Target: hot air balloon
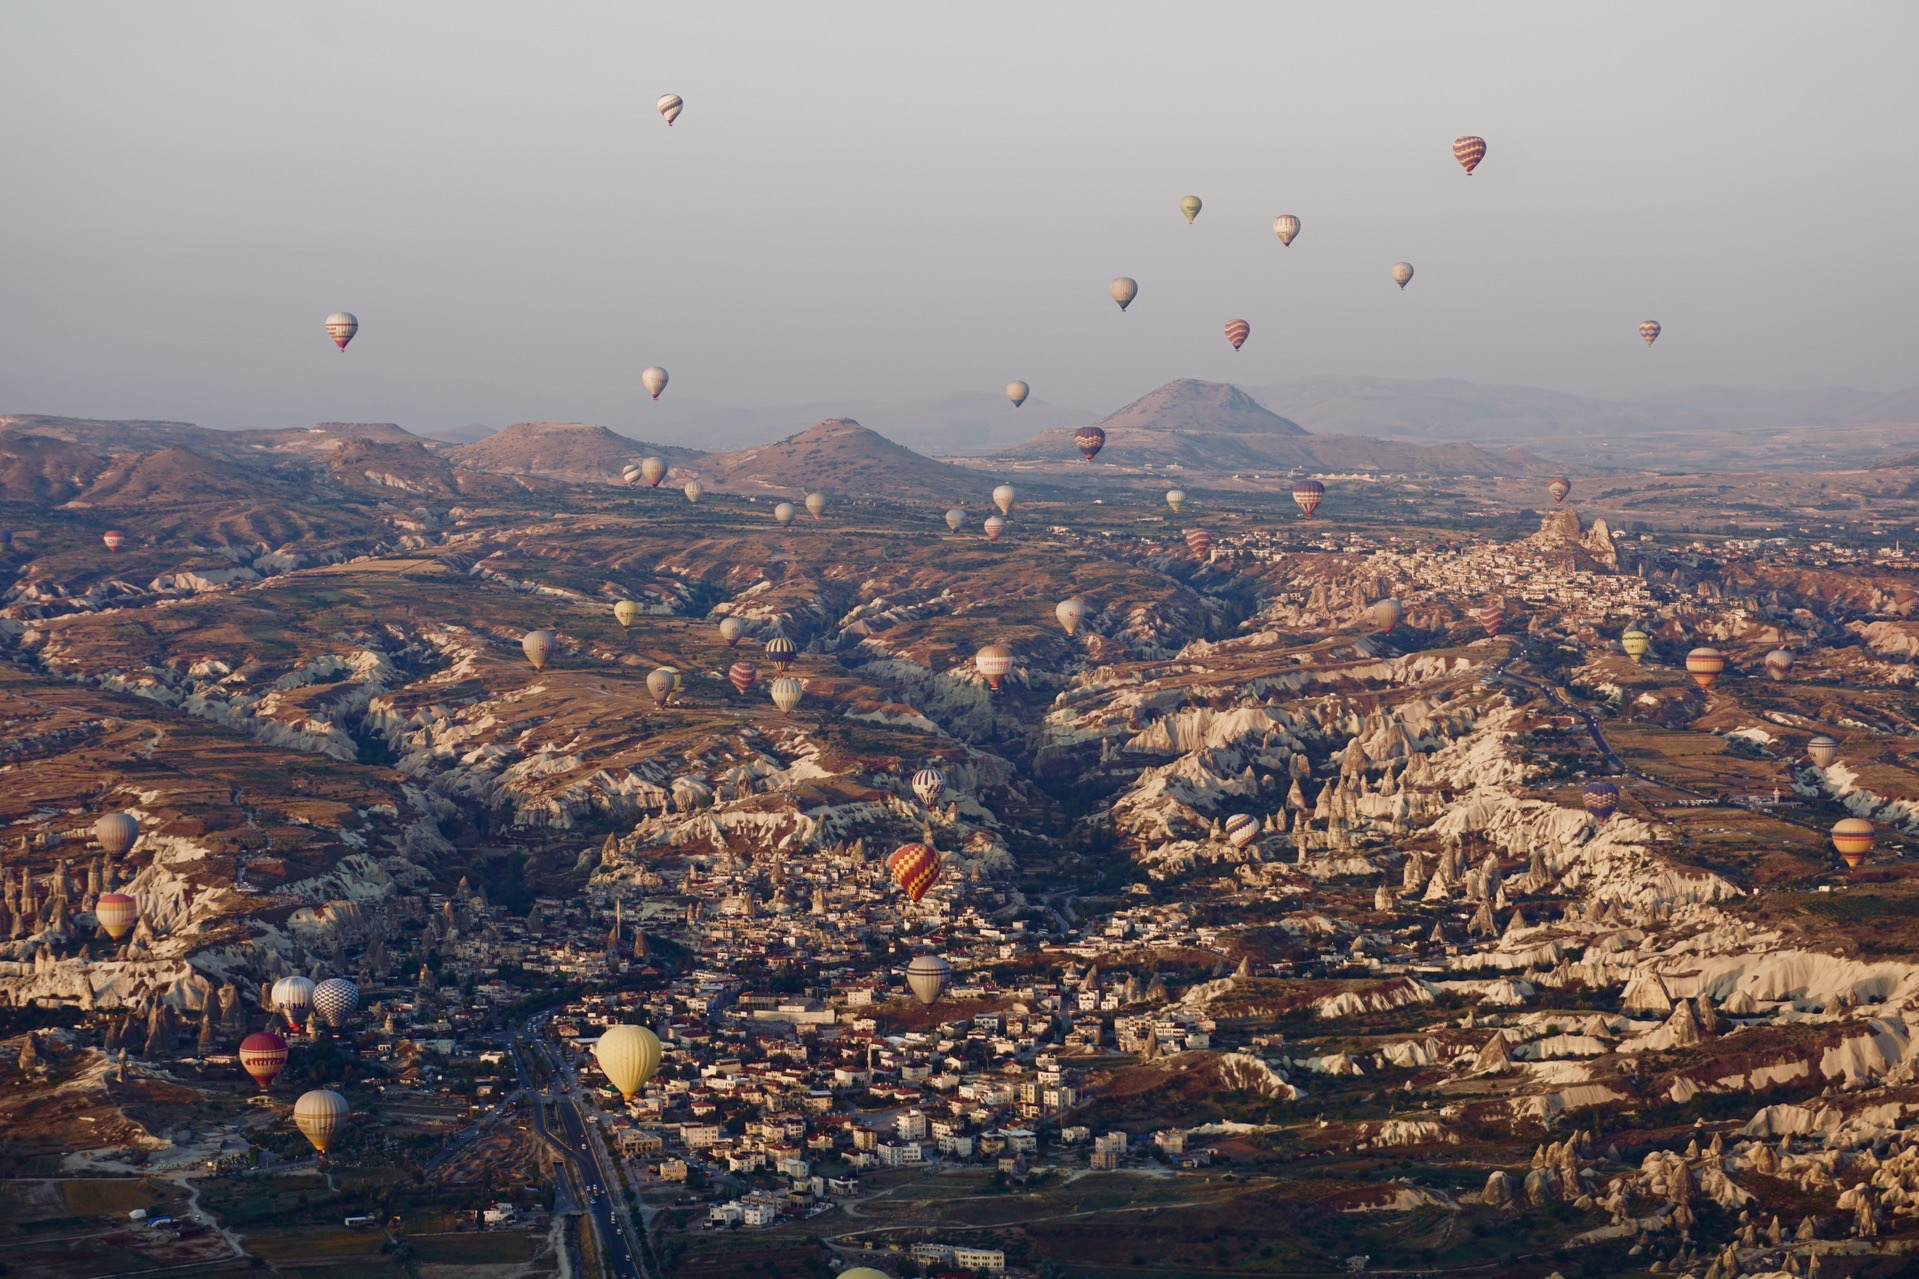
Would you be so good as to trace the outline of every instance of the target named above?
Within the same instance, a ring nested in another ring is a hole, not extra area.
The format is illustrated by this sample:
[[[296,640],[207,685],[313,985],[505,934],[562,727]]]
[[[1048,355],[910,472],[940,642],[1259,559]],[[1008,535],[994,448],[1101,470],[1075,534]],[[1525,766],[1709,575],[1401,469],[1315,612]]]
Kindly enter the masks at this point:
[[[1809,739],[1806,748],[1807,754],[1815,767],[1824,770],[1837,760],[1841,744],[1828,736],[1820,735]]]
[[[1639,333],[1646,345],[1650,348],[1659,336],[1663,328],[1658,322],[1648,321],[1639,324]]]
[[[646,686],[653,697],[657,708],[664,708],[672,695],[680,685],[680,676],[674,668],[662,666],[649,673],[646,680]]]
[[[945,776],[939,769],[928,767],[916,772],[911,781],[912,788],[924,807],[930,810],[942,795],[945,787]]]
[[[1621,645],[1623,650],[1635,664],[1639,664],[1650,649],[1651,644],[1650,637],[1647,633],[1635,626],[1628,629],[1622,634]]]
[[[1075,446],[1082,454],[1085,461],[1092,462],[1104,446],[1106,438],[1105,430],[1097,426],[1088,426],[1077,429],[1074,438]],[[1006,509],[1010,509],[1010,497],[1008,503]]]
[[[1076,596],[1057,603],[1055,611],[1056,618],[1069,636],[1074,635],[1086,613],[1086,604]]]
[[[1014,504],[1017,492],[1011,484],[1001,484],[994,489],[992,495],[993,501],[1003,515],[1009,515]]]
[[[1486,141],[1480,137],[1468,135],[1457,138],[1453,145],[1453,153],[1456,159],[1464,168],[1469,177],[1486,153]]]
[[[1410,263],[1402,261],[1394,264],[1391,271],[1392,277],[1402,291],[1414,276],[1414,269]]]
[[[522,645],[523,652],[536,671],[543,671],[557,644],[556,638],[550,631],[536,630],[527,633],[523,638]]]
[[[1782,681],[1787,678],[1795,662],[1794,654],[1789,650],[1781,648],[1770,651],[1763,660],[1764,667],[1769,677],[1775,681]]]
[[[887,858],[887,866],[894,881],[915,904],[921,901],[941,875],[941,865],[938,855],[924,844],[908,843],[898,848]]]
[[[666,370],[657,366],[645,368],[640,375],[641,384],[656,401],[668,383],[669,378]]]
[[[930,1006],[937,1002],[949,981],[952,973],[951,965],[942,958],[928,954],[914,956],[906,970],[906,981],[916,999],[924,1006]]]
[[[1000,516],[990,516],[984,521],[983,528],[991,543],[999,542],[1006,526],[1005,522]]]
[[[1373,620],[1381,629],[1382,634],[1390,634],[1404,618],[1404,608],[1397,599],[1387,598],[1375,602],[1371,607],[1370,612]]]
[[[757,680],[757,669],[751,662],[740,661],[732,664],[728,673],[729,681],[739,694],[746,695]]]
[[[615,603],[613,610],[615,618],[623,628],[630,627],[641,615],[641,608],[637,602],[628,599],[624,599]]]
[[[1021,406],[1030,394],[1030,385],[1022,380],[1016,380],[1007,384],[1006,395],[1015,408]]]
[[[676,94],[669,93],[661,97],[656,104],[659,111],[670,127],[683,111],[683,100]]]
[[[323,1158],[331,1145],[346,1125],[350,1114],[349,1103],[339,1093],[323,1089],[306,1092],[296,1101],[293,1112],[295,1124]]]
[[[793,665],[797,657],[797,645],[790,639],[783,636],[776,636],[765,644],[765,655],[769,663],[779,672],[783,674]]]
[[[1110,284],[1109,293],[1123,312],[1137,296],[1138,288],[1137,282],[1129,277],[1118,277]]]
[[[358,326],[357,316],[346,312],[337,312],[328,316],[325,322],[325,327],[328,335],[335,343],[343,353],[357,332]]]
[[[1727,666],[1727,659],[1723,653],[1712,647],[1699,647],[1690,651],[1686,658],[1686,668],[1689,675],[1702,690],[1709,690]]]
[[[278,979],[271,989],[271,999],[274,1009],[280,1013],[291,1027],[305,1022],[311,1009],[311,998],[315,985],[311,980],[303,976],[292,975]]]
[[[104,852],[113,857],[123,857],[132,849],[140,834],[139,822],[129,814],[122,812],[103,814],[94,824],[93,831],[96,840]]]
[[[821,492],[811,492],[804,497],[804,506],[815,520],[821,519],[827,506],[827,500]]]
[[[1503,603],[1497,602],[1480,607],[1475,613],[1475,618],[1491,637],[1497,637],[1503,629],[1507,615]]]
[[[803,694],[803,687],[798,679],[788,676],[774,679],[769,686],[769,694],[773,702],[783,715],[788,715],[801,701]]]
[[[117,553],[125,543],[125,536],[120,530],[107,530],[102,536],[102,541],[110,553]]]
[[[946,512],[944,518],[950,530],[956,533],[964,523],[965,517],[964,511],[954,507]]]
[[[1325,486],[1321,482],[1311,479],[1304,479],[1295,483],[1293,490],[1293,499],[1308,519],[1313,517],[1326,492]]]
[[[1182,198],[1178,205],[1190,224],[1194,222],[1202,208],[1201,198],[1194,195],[1189,195]]]
[[[774,507],[773,516],[782,527],[790,525],[796,514],[795,509],[791,503],[781,502]]]
[[[1242,348],[1250,334],[1250,324],[1243,319],[1235,319],[1226,324],[1224,331],[1229,342],[1236,351]]]
[[[663,1053],[661,1042],[654,1033],[643,1027],[630,1024],[607,1026],[593,1048],[596,1062],[609,1081],[629,1101],[637,1095],[658,1069]]]
[[[1572,487],[1571,483],[1565,476],[1557,476],[1548,483],[1548,490],[1556,503],[1561,503],[1570,492]]]
[[[1174,513],[1179,513],[1186,496],[1181,489],[1170,489],[1165,496],[1165,500]]]
[[[976,655],[976,667],[992,691],[999,691],[1005,676],[1012,670],[1014,656],[1006,646],[998,644],[990,644],[981,648]]]
[[[1842,818],[1834,824],[1830,832],[1833,846],[1840,854],[1850,869],[1858,869],[1872,849],[1875,841],[1875,828],[1871,822],[1857,817]]]
[[[640,475],[643,482],[650,487],[658,487],[668,471],[668,467],[664,459],[654,456],[643,458],[640,464]]]
[[[241,1066],[262,1090],[268,1089],[284,1068],[288,1058],[288,1045],[281,1036],[268,1032],[256,1032],[245,1037],[240,1043],[238,1054]]]
[[[112,892],[101,895],[96,904],[94,914],[101,928],[117,943],[137,924],[139,913],[137,903],[133,897],[122,893]]]
[[[1602,825],[1616,813],[1621,793],[1617,786],[1609,782],[1595,780],[1584,788],[1583,799],[1586,810]]]
[[[686,484],[683,491],[690,503],[697,504],[705,492],[703,484],[696,479]]]
[[[729,616],[721,619],[718,625],[720,635],[730,648],[735,646],[745,631],[744,621],[736,617]]]
[[[343,978],[331,977],[318,983],[311,993],[311,1006],[315,1015],[332,1030],[338,1031],[360,1005],[360,992],[355,984]]]
[[[1259,833],[1259,823],[1257,819],[1247,814],[1235,814],[1227,818],[1223,826],[1223,832],[1230,843],[1236,848],[1243,848],[1257,838]]]
[[[641,481],[641,470],[637,464],[628,464],[621,469],[622,482],[629,486],[635,486]]]
[[[1289,246],[1300,231],[1301,224],[1298,217],[1291,215],[1279,215],[1274,222],[1274,230],[1283,246]]]
[[[1213,546],[1213,537],[1207,530],[1194,528],[1186,531],[1184,540],[1195,557],[1203,560],[1209,557]]]

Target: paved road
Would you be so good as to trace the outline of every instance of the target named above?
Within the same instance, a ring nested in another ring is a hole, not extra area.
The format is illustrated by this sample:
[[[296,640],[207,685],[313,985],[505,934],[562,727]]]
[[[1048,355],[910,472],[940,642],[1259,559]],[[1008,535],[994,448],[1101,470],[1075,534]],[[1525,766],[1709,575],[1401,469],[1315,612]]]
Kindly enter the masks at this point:
[[[651,1279],[626,1213],[618,1178],[607,1169],[558,1056],[549,1046],[534,1039],[516,1042],[516,1057],[534,1114],[535,1127],[564,1151],[580,1190],[580,1209],[593,1221],[610,1279]],[[547,1126],[542,1112],[550,1104],[558,1127]],[[545,1086],[535,1090],[534,1073]]]

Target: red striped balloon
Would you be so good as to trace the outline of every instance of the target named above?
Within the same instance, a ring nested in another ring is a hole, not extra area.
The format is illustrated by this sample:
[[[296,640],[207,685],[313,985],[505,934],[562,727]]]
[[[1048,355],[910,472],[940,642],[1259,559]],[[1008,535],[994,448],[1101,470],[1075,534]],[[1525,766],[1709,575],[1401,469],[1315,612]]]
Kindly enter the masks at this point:
[[[1645,343],[1648,347],[1652,346],[1662,331],[1662,327],[1658,322],[1648,321],[1639,325],[1639,333]]]
[[[1213,539],[1211,534],[1205,530],[1196,528],[1188,530],[1185,534],[1185,539],[1189,548],[1196,557],[1203,559],[1209,555],[1213,546]]]
[[[747,694],[754,685],[757,678],[756,666],[748,662],[742,661],[733,664],[729,670],[729,680],[738,692],[743,695]]]
[[[1250,325],[1244,319],[1235,319],[1226,324],[1224,331],[1227,338],[1235,350],[1241,349],[1250,335]]]
[[[1453,152],[1457,161],[1465,168],[1469,177],[1487,152],[1487,144],[1482,137],[1468,135],[1457,138],[1453,145]]]
[[[1307,478],[1296,483],[1293,489],[1293,498],[1308,519],[1312,518],[1326,491],[1323,483]]]
[[[1074,437],[1075,445],[1082,454],[1085,460],[1092,462],[1104,446],[1106,439],[1106,432],[1096,425],[1079,428]]]
[[[1506,613],[1503,605],[1495,603],[1479,608],[1474,615],[1490,636],[1497,637],[1503,629],[1506,619]]]

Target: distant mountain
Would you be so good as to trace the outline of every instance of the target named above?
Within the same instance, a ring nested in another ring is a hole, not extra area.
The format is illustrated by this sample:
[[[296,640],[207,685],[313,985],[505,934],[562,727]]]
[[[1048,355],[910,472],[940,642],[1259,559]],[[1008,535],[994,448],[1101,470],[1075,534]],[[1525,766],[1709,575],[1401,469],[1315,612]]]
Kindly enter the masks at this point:
[[[686,466],[706,456],[699,451],[632,440],[600,426],[580,423],[541,422],[515,424],[480,441],[448,449],[448,455],[460,466],[496,474],[537,476],[578,483],[620,483],[622,469],[650,454],[661,456],[673,467]]]
[[[645,429],[656,438],[694,441],[702,448],[716,451],[748,449],[787,434],[795,422],[849,419],[865,423],[892,440],[927,456],[966,456],[987,454],[1011,447],[1040,430],[1094,421],[1098,413],[1054,405],[1036,396],[1017,409],[999,392],[962,392],[924,399],[880,401],[840,401],[768,408],[720,408],[705,404],[684,409],[682,401],[669,408],[663,400],[657,422]]]
[[[847,417],[824,421],[793,437],[741,452],[710,456],[701,465],[701,478],[711,489],[744,494],[760,493],[796,497],[813,490],[839,496],[949,502],[980,490],[981,478],[975,471],[926,458]]]
[[[1103,459],[1124,466],[1176,467],[1202,473],[1287,470],[1465,475],[1498,475],[1536,469],[1543,464],[1519,452],[1490,453],[1469,445],[1425,446],[1358,436],[1311,434],[1298,423],[1270,411],[1236,386],[1182,378],[1166,384],[1099,422],[1107,437]],[[1020,462],[1069,461],[1075,457],[1073,429],[1047,431],[1000,456]]]
[[[1449,440],[1537,450],[1559,459],[1608,469],[1727,470],[1818,464],[1830,468],[1879,462],[1911,447],[1912,426],[1919,421],[1919,389],[1882,394],[1839,387],[1784,393],[1717,387],[1686,388],[1618,401],[1523,386],[1485,385],[1450,379],[1407,380],[1330,375],[1299,378],[1252,392],[1266,406],[1297,420],[1313,432],[1362,434],[1424,441]]]
[[[497,429],[484,424],[475,423],[456,427],[425,430],[419,433],[428,439],[456,444],[476,443],[497,434]]]

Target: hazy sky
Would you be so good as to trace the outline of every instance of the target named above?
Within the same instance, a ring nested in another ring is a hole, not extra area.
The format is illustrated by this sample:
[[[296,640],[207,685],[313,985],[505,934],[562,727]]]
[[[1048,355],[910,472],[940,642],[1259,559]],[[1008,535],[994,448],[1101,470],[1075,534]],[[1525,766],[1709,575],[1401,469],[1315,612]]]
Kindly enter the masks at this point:
[[[666,365],[676,401],[738,405],[922,396],[1030,380],[1037,398],[1106,411],[1177,375],[1266,384],[1304,373],[1451,376],[1621,396],[1693,384],[1891,389],[1919,382],[1913,363],[1919,207],[1919,5],[1879,4],[993,4],[60,3],[0,4],[0,411],[178,418],[225,426],[391,419],[416,428],[574,418],[649,434],[640,368]],[[363,330],[343,357],[321,329],[332,309],[357,311]],[[1469,181],[1450,156],[1453,137],[1486,135],[1490,155]],[[1141,296],[1123,316],[1105,293],[1115,275],[1137,276]],[[1252,340],[1236,355],[1220,331],[1235,316],[1252,322]],[[688,105],[670,130],[652,104],[670,90]],[[1305,224],[1289,250],[1270,231],[1281,211]],[[1635,331],[1649,317],[1667,328],[1650,354]],[[1388,275],[1402,257],[1419,272],[1403,294]],[[1190,228],[1176,206],[1190,192],[1207,204]]]

